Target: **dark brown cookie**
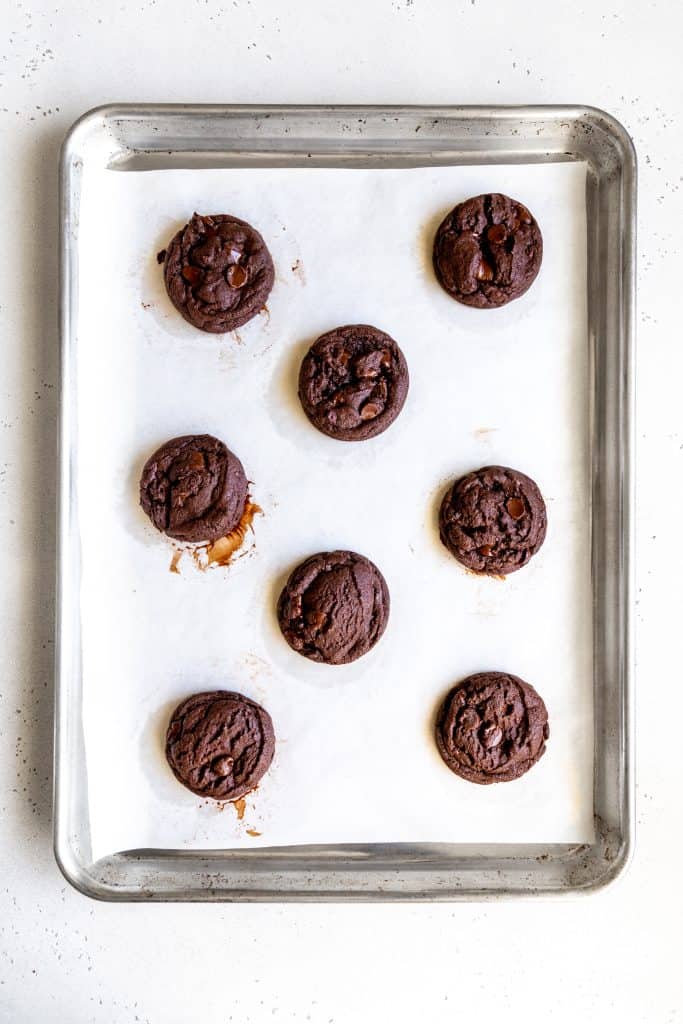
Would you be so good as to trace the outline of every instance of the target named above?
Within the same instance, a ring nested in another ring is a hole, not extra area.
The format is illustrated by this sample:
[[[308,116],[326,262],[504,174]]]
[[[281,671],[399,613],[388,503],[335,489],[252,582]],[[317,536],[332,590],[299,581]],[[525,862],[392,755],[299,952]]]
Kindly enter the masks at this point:
[[[440,536],[443,543],[459,562],[474,572],[490,575],[506,575],[524,566],[542,545],[546,534],[547,518],[544,500],[535,482],[521,472],[501,466],[489,466],[470,473],[455,481],[442,500],[439,517]]]
[[[166,736],[166,756],[173,773],[180,782],[197,795],[218,800],[234,800],[254,789],[271,764],[275,745],[273,725],[269,714],[259,705],[241,694],[227,691],[213,691],[193,695],[179,704],[171,717]]]
[[[274,283],[274,269],[271,256],[261,235],[248,223],[229,215],[202,216],[195,213],[189,223],[173,237],[166,251],[163,270],[165,285],[171,301],[186,320],[204,332],[223,333],[239,328],[263,309]]]
[[[534,218],[522,204],[502,194],[495,193],[477,196],[457,205],[442,222],[436,234],[433,252],[433,264],[438,280],[446,292],[461,303],[478,308],[499,307],[524,294],[536,278],[541,265],[543,248],[541,232]]]
[[[469,781],[480,784],[511,781],[526,773],[543,755],[549,734],[548,717],[544,702],[532,686],[513,675],[499,672],[484,672],[468,677],[448,693],[439,710],[436,727],[436,743],[446,765],[456,774]]]
[[[399,414],[405,401],[409,384],[408,368],[401,349],[390,336],[374,327],[366,325],[350,325],[337,328],[319,337],[302,361],[299,378],[299,396],[305,412],[312,424],[322,432],[334,438],[345,441],[364,440],[375,436],[386,430]]]
[[[243,513],[247,496],[247,480],[240,460],[219,440],[209,435],[190,435],[169,440],[150,457],[143,468],[140,483],[140,504],[156,528],[177,540],[192,542],[214,541],[229,534],[238,524]]]
[[[387,625],[390,603],[388,588],[380,570],[367,558],[351,551],[334,551],[316,554],[299,565],[291,574],[280,596],[277,611],[280,627],[285,638],[293,649],[311,660],[336,665],[352,662],[369,651],[381,637]]]

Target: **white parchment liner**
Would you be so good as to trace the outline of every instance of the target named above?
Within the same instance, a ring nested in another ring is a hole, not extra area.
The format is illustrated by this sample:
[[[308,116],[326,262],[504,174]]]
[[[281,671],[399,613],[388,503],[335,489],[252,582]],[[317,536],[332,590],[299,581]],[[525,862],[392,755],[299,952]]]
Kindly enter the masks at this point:
[[[370,170],[266,169],[86,173],[81,213],[78,342],[79,433],[78,492],[82,553],[84,718],[93,856],[139,847],[202,848],[338,842],[440,841],[499,842],[589,841],[592,836],[592,704],[588,476],[588,350],[586,333],[585,166],[565,163],[554,165]],[[211,432],[240,456],[264,515],[255,519],[254,534],[232,566],[201,573],[186,554],[169,574],[172,546],[153,529],[138,506],[137,485],[142,462],[163,440],[189,432]],[[271,249],[278,273],[267,311],[234,335],[210,336],[187,325],[169,304],[155,255],[193,212],[231,212],[257,226]],[[551,734],[546,755],[526,777],[508,784],[480,788],[461,780],[444,767],[432,740],[434,711],[445,690],[469,672],[506,669],[533,683],[548,704]],[[412,381],[406,406],[395,424],[380,438],[356,444],[334,442],[311,428],[296,398],[296,375],[305,349],[321,332],[353,321],[375,324],[398,340],[408,361]],[[291,568],[310,553],[337,547],[357,549],[379,565],[391,589],[392,611],[385,637],[372,653],[347,668],[315,665],[288,650],[273,615],[277,594]],[[504,191],[528,205],[542,228],[545,250],[541,274],[526,296],[499,311],[463,308],[440,290],[431,270],[431,241],[442,216],[458,201],[485,191]],[[236,689],[263,703],[273,716],[278,742],[272,770],[246,802],[244,814],[194,797],[174,780],[163,756],[163,738],[170,711],[187,694],[210,688]],[[436,510],[448,480],[490,462],[517,467],[537,480],[548,503],[549,527],[545,546],[529,565],[503,582],[467,575],[439,544]]]

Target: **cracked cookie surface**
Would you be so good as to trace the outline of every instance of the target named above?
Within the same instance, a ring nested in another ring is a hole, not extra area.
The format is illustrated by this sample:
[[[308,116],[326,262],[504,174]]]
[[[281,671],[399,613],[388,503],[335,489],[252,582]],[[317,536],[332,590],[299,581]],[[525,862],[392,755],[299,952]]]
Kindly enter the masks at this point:
[[[458,561],[473,572],[488,575],[506,575],[523,567],[540,548],[546,536],[547,518],[545,503],[537,484],[523,473],[507,467],[487,466],[457,479],[444,496],[439,513],[440,540]]]
[[[274,267],[270,253],[260,233],[245,221],[223,214],[204,216],[195,213],[189,222],[174,236],[164,253],[163,272],[166,290],[175,307],[190,324],[206,332],[223,333],[235,330],[250,320],[263,309],[274,283]]]
[[[537,223],[527,208],[504,194],[494,193],[473,197],[458,205],[446,216],[436,233],[433,251],[433,265],[437,278],[446,292],[461,303],[478,308],[500,307],[524,294],[536,278],[542,262],[543,248],[542,236]]]
[[[384,332],[369,325],[347,325],[335,329],[319,337],[302,361],[299,377],[299,396],[304,410],[310,421],[317,429],[331,437],[346,441],[363,440],[377,436],[391,425],[402,409],[408,392],[409,378],[405,357],[396,342]]]
[[[199,796],[219,800],[234,800],[254,789],[271,764],[275,746],[275,737],[271,718],[264,708],[241,694],[229,691],[212,691],[192,695],[177,706],[170,720],[166,737],[166,755],[168,763],[179,782]]]
[[[500,672],[484,672],[468,677],[450,691],[439,709],[436,726],[436,743],[442,758],[451,771],[469,781],[483,785],[514,780],[527,772],[545,752],[545,743],[549,736],[548,716],[544,702],[533,687],[516,676]]]
[[[387,626],[390,604],[388,588],[381,572],[369,559],[350,550],[317,553],[301,563],[291,574],[279,598],[277,613],[281,631],[292,649],[314,661],[334,665],[349,663],[367,653],[379,640]]]
[[[240,522],[247,496],[247,480],[240,460],[217,438],[205,434],[183,436],[169,440],[147,460],[140,478],[140,504],[156,528],[177,540],[191,542],[214,541],[229,534]]]

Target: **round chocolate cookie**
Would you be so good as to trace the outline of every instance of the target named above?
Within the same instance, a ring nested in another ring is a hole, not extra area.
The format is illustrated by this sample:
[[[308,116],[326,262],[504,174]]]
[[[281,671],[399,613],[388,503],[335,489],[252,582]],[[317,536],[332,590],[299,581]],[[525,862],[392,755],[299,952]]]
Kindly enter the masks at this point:
[[[366,325],[350,325],[336,328],[317,339],[303,360],[299,376],[299,396],[306,415],[315,427],[331,437],[346,441],[364,440],[375,436],[387,429],[400,413],[406,398],[409,384],[408,368],[402,351],[390,336],[374,327]]]
[[[140,504],[156,528],[174,539],[191,542],[214,541],[229,534],[238,524],[243,513],[247,496],[247,481],[241,462],[220,440],[207,434],[183,436],[169,440],[148,459],[143,469],[140,482]]]
[[[544,702],[532,686],[513,675],[499,672],[485,672],[469,676],[448,693],[439,710],[436,727],[436,744],[446,765],[456,774],[469,781],[480,784],[511,781],[526,773],[543,755],[549,734],[548,717]]]
[[[543,248],[541,232],[531,213],[520,203],[502,194],[494,193],[474,197],[456,206],[446,217],[439,227],[434,241],[433,262],[436,276],[446,292],[461,303],[478,308],[499,307],[524,294],[536,278],[541,265]]]
[[[474,572],[490,575],[506,575],[524,566],[542,545],[546,534],[547,518],[544,500],[535,482],[521,472],[501,466],[489,466],[470,473],[455,481],[443,498],[439,516],[440,536],[443,543],[459,562]]]
[[[271,764],[275,745],[273,725],[269,714],[255,702],[238,693],[221,690],[196,694],[181,702],[172,714],[166,736],[166,757],[175,777],[186,787],[199,796],[220,800],[234,800],[254,789]]]
[[[272,259],[261,235],[248,223],[229,215],[202,216],[195,213],[189,223],[174,236],[165,253],[163,273],[167,292],[174,305],[187,321],[205,332],[223,333],[237,329],[262,311],[273,285],[274,271]]]
[[[334,551],[315,554],[299,565],[291,574],[280,596],[277,609],[279,624],[285,638],[293,649],[313,661],[336,665],[352,662],[368,652],[382,636],[388,621],[390,602],[386,581],[377,567],[365,557],[350,551]]]

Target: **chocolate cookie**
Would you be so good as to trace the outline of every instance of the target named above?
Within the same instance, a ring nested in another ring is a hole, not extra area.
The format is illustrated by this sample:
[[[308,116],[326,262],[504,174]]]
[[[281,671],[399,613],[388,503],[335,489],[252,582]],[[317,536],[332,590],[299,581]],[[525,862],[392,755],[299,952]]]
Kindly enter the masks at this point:
[[[544,702],[532,686],[513,675],[499,672],[485,672],[470,676],[449,692],[439,710],[436,727],[436,744],[446,765],[456,774],[469,781],[481,784],[510,781],[522,776],[538,761],[545,751],[545,742],[549,736],[548,716]]]
[[[285,638],[293,649],[311,660],[336,665],[352,662],[368,652],[382,636],[388,621],[390,602],[388,588],[380,571],[369,559],[348,550],[315,554],[299,565],[291,574],[280,596],[277,611],[280,627]]]
[[[541,265],[543,246],[541,232],[534,218],[522,204],[502,194],[494,193],[474,197],[456,206],[441,223],[435,238],[433,253],[433,264],[437,278],[446,292],[461,303],[478,308],[499,307],[524,294],[536,278]]]
[[[408,368],[401,349],[390,336],[374,327],[365,325],[351,325],[336,328],[317,339],[303,360],[299,376],[299,396],[306,415],[315,427],[331,437],[344,441],[365,440],[385,431],[400,413],[406,398],[409,382]]]
[[[209,435],[190,435],[169,440],[150,457],[143,468],[140,483],[140,504],[156,528],[177,540],[193,542],[214,541],[229,534],[238,524],[243,513],[247,496],[247,480],[240,460],[219,440]]]
[[[195,694],[179,704],[171,717],[166,736],[166,758],[178,781],[199,796],[220,800],[234,800],[254,789],[269,767],[274,753],[275,739],[271,717],[261,706],[239,693],[220,690]]]
[[[202,216],[195,213],[189,223],[173,237],[166,251],[163,270],[166,289],[173,304],[187,321],[205,332],[223,333],[237,329],[255,316],[264,306],[274,283],[274,269],[271,256],[260,234],[249,224],[235,217],[223,214]]]
[[[544,500],[535,482],[521,472],[501,466],[489,466],[470,473],[455,481],[442,500],[439,517],[440,536],[443,543],[459,562],[474,572],[490,575],[506,575],[524,566],[542,545],[546,534],[547,518]]]

